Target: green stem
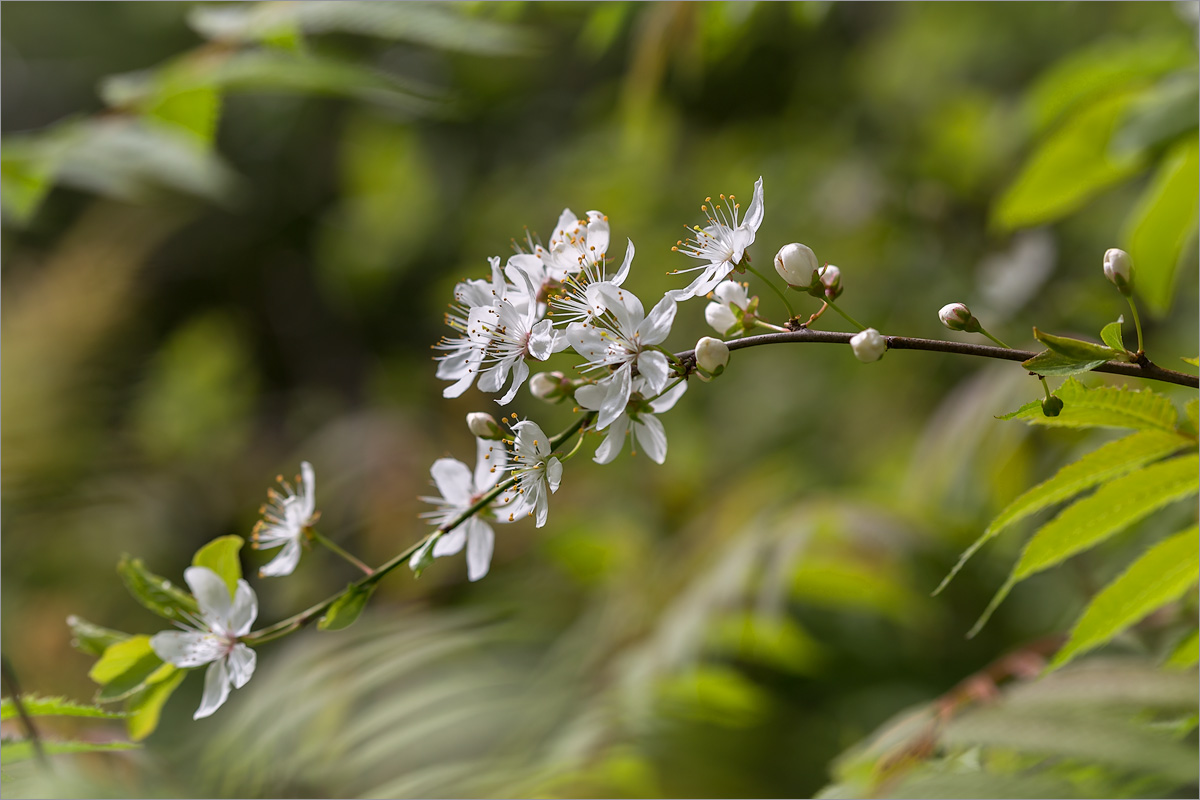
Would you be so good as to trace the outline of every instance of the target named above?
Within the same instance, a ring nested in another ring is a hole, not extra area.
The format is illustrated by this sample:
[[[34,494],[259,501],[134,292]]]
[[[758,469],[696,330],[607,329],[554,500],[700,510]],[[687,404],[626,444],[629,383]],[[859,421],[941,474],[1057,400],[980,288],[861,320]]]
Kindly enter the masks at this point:
[[[308,533],[315,541],[333,552],[362,571],[365,575],[369,576],[373,574],[374,570],[356,557],[351,554],[313,528],[307,528]]]
[[[787,332],[787,329],[764,321],[757,318],[753,321],[755,326],[774,331],[781,332]]]
[[[789,319],[794,319],[796,315],[789,302],[785,294],[771,281],[750,265],[749,263],[743,262],[743,266],[749,271],[758,277],[771,288],[782,301],[789,314]]]
[[[1000,340],[985,329],[980,326],[979,333],[980,333],[1001,347],[1008,349],[1012,349],[1010,346]]]
[[[1132,294],[1126,296],[1127,301],[1131,309],[1135,325],[1137,335],[1138,345],[1137,355],[1141,356],[1144,352],[1144,348],[1143,333],[1139,315],[1135,304],[1133,300]]]
[[[1044,389],[1045,397],[1048,401],[1053,397],[1049,389],[1048,384],[1044,376],[1039,376]]]
[[[852,324],[857,327],[859,331],[865,330],[866,327],[851,317],[831,300],[827,298],[824,301],[826,305],[832,308]]]

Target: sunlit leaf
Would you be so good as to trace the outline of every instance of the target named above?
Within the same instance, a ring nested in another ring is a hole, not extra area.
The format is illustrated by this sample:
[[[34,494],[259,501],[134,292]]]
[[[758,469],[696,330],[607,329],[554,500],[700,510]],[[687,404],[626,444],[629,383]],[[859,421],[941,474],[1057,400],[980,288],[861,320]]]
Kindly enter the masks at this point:
[[[346,593],[341,596],[318,621],[319,630],[337,631],[350,626],[357,620],[366,606],[378,583],[372,583],[364,587],[350,585],[347,589]]]
[[[43,697],[35,695],[22,695],[21,704],[29,717],[52,716],[61,716],[115,719],[125,717],[123,713],[110,711],[91,705],[80,704],[62,697]],[[18,717],[19,713],[11,698],[2,698],[0,702],[0,721]]]
[[[1022,366],[1032,372],[1043,376],[1056,377],[1067,377],[1088,372],[1106,363],[1109,358],[1095,359],[1083,359],[1073,358],[1051,350],[1047,350],[1023,362]]]
[[[1122,315],[1117,321],[1108,324],[1103,327],[1101,331],[1101,338],[1107,345],[1118,353],[1123,353],[1127,351],[1123,341],[1122,327],[1124,322]]]
[[[1070,359],[1081,361],[1100,359],[1109,360],[1123,356],[1125,351],[1115,351],[1109,347],[1082,340],[1046,333],[1034,327],[1033,331],[1034,337],[1052,350]]]
[[[1200,367],[1200,357],[1182,357],[1181,360],[1193,366]]]
[[[174,665],[166,664],[153,652],[149,636],[140,635],[110,646],[88,673],[90,678],[102,687],[97,695],[97,701],[105,703],[125,699],[146,685],[161,679],[175,669]]]
[[[1194,630],[1179,643],[1172,651],[1165,662],[1165,666],[1175,669],[1187,669],[1195,666],[1200,660],[1200,631]]]
[[[236,592],[237,584],[242,576],[239,554],[244,542],[241,536],[227,535],[213,540],[197,551],[193,558],[193,566],[206,567],[217,573],[225,582],[229,589],[232,598]]]
[[[1156,609],[1175,600],[1194,584],[1200,576],[1200,528],[1194,526],[1157,544],[1132,563],[1125,572],[1101,591],[1090,603],[1071,632],[1069,639],[1054,657],[1048,669],[1056,669],[1082,654],[1103,644]]]
[[[81,652],[91,655],[100,656],[111,645],[130,638],[130,634],[96,625],[76,615],[68,616],[66,621],[73,635],[71,645]]]
[[[186,671],[177,669],[173,665],[167,664],[171,669],[158,673],[140,689],[129,698],[126,706],[129,716],[126,723],[129,736],[135,741],[141,741],[151,734],[157,727],[163,705],[187,675]]]
[[[1045,417],[1042,412],[1040,400],[1031,401],[1014,412],[1001,416],[1003,420],[1018,419],[1031,423],[1051,426],[1084,428],[1091,427],[1127,428],[1151,430],[1175,431],[1178,423],[1178,412],[1168,398],[1149,389],[1135,390],[1102,386],[1089,389],[1077,380],[1069,379],[1054,393],[1064,401],[1064,408],[1058,417]]]
[[[130,594],[147,609],[169,620],[180,622],[186,622],[200,612],[194,598],[188,593],[178,588],[164,578],[148,571],[141,560],[124,556],[118,564],[117,570]]]

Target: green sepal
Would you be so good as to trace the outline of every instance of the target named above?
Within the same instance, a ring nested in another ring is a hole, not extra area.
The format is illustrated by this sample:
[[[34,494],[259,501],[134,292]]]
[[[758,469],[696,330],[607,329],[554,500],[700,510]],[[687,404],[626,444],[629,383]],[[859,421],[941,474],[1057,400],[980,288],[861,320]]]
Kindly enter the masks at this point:
[[[1102,329],[1100,335],[1105,344],[1116,351],[1123,353],[1127,353],[1127,349],[1124,344],[1123,340],[1122,327],[1124,320],[1122,315],[1115,322],[1105,325]]]
[[[349,585],[345,593],[334,602],[318,622],[317,627],[321,630],[333,631],[343,629],[353,624],[362,613],[375,589],[377,584],[373,582],[365,586]]]
[[[153,651],[149,636],[139,635],[109,647],[88,673],[90,678],[102,687],[96,697],[96,701],[102,703],[114,702],[131,696],[148,684],[161,680],[176,669],[173,665],[164,663]]]
[[[432,552],[435,543],[441,534],[436,532],[425,544],[421,546],[409,561],[410,568],[415,578],[419,578],[423,570],[432,564],[434,560]]]
[[[141,559],[134,559],[124,556],[118,565],[118,572],[130,593],[139,603],[149,610],[168,620],[180,622],[187,622],[190,616],[199,615],[199,609],[195,599],[188,593],[176,587],[167,580],[146,570]]]
[[[236,535],[227,535],[213,540],[196,552],[192,562],[193,566],[209,568],[223,579],[229,589],[231,597],[235,595],[238,582],[243,576],[239,558],[239,553],[244,544],[244,539]]]
[[[73,635],[71,642],[72,647],[88,655],[101,656],[109,646],[128,639],[131,635],[123,632],[96,625],[76,615],[70,615],[66,621]]]
[[[1022,366],[1031,372],[1042,376],[1065,377],[1088,372],[1108,362],[1108,358],[1097,360],[1081,360],[1068,357],[1052,350],[1047,350],[1023,362]]]
[[[1105,346],[1082,340],[1059,336],[1043,332],[1034,326],[1033,331],[1034,337],[1053,351],[1058,353],[1067,358],[1079,362],[1120,358],[1124,356],[1124,348],[1118,350]]]

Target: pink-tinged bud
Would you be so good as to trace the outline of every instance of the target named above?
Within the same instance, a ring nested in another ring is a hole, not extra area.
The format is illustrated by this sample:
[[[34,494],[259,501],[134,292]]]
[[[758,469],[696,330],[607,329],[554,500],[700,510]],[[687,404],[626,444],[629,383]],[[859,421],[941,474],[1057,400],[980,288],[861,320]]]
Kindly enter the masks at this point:
[[[697,366],[709,373],[717,374],[729,361],[730,351],[725,342],[711,337],[703,337],[697,342],[695,350]]]
[[[790,243],[780,249],[775,257],[774,263],[777,273],[791,286],[802,289],[812,286],[815,274],[820,266],[814,252],[804,244],[798,243]]]
[[[499,440],[504,438],[504,432],[492,415],[485,412],[470,412],[466,418],[469,431],[477,438]]]
[[[1126,251],[1116,248],[1111,248],[1104,254],[1103,269],[1106,278],[1114,284],[1123,295],[1132,295],[1133,283],[1133,266],[1131,258]]]
[[[824,288],[824,293],[826,297],[832,300],[837,298],[842,292],[840,273],[840,269],[833,265],[827,265],[820,271],[820,282]]]
[[[534,374],[530,379],[529,384],[531,394],[539,399],[548,400],[554,399],[555,395],[561,393],[561,373],[547,373],[543,372]]]
[[[887,346],[885,338],[874,328],[869,328],[851,337],[850,344],[855,355],[861,362],[868,363],[879,360],[886,351]]]
[[[951,303],[942,307],[939,313],[939,318],[944,326],[951,330],[976,332],[980,330],[979,324],[968,307],[962,303]]]

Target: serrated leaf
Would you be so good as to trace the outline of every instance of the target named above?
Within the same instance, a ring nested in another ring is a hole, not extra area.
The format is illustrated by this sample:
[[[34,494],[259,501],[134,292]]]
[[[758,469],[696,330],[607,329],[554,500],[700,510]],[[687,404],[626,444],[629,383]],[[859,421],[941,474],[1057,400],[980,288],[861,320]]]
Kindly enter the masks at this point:
[[[110,645],[129,639],[130,634],[96,625],[76,615],[70,615],[66,621],[73,635],[71,646],[87,655],[101,656]]]
[[[1175,647],[1164,663],[1166,667],[1174,669],[1185,669],[1193,667],[1200,661],[1200,631],[1194,630]]]
[[[1059,470],[1053,477],[1026,491],[1002,510],[983,533],[966,551],[935,591],[935,595],[941,592],[963,567],[968,559],[986,543],[1012,525],[1039,511],[1068,499],[1086,490],[1127,473],[1192,445],[1189,441],[1177,435],[1159,431],[1141,431],[1104,445]]]
[[[345,593],[336,601],[332,605],[326,613],[318,622],[318,629],[331,631],[343,629],[353,624],[359,617],[366,606],[377,585],[375,582],[365,586],[358,586],[351,584]]]
[[[1148,303],[1154,313],[1161,316],[1169,309],[1180,264],[1183,260],[1193,258],[1195,248],[1187,246],[1195,235],[1200,204],[1200,145],[1194,135],[1175,147],[1161,162],[1153,179],[1144,191],[1128,219],[1123,237],[1136,268],[1135,292]]]
[[[126,587],[134,598],[147,609],[169,620],[180,622],[188,621],[189,617],[199,614],[199,609],[193,597],[175,586],[169,581],[146,570],[141,560],[124,556],[118,565],[118,571]]]
[[[1149,389],[1135,391],[1116,387],[1098,387],[1090,389],[1077,380],[1069,379],[1055,393],[1064,401],[1064,408],[1058,417],[1045,417],[1042,413],[1040,399],[1026,404],[1016,411],[999,418],[1005,420],[1020,419],[1033,424],[1075,428],[1101,427],[1175,431],[1178,423],[1178,413],[1168,398]]]
[[[90,678],[102,687],[97,696],[97,702],[106,703],[127,698],[149,683],[160,680],[176,668],[172,665],[166,664],[153,652],[149,636],[139,635],[110,646],[88,673]]]
[[[43,752],[48,755],[87,753],[92,752],[107,752],[139,749],[141,745],[125,742],[49,741],[41,741]],[[10,765],[31,759],[35,754],[32,743],[28,740],[0,742],[0,761],[5,765]]]
[[[1080,361],[1094,360],[1098,359],[1109,360],[1122,357],[1125,351],[1115,351],[1109,347],[1082,340],[1059,336],[1041,331],[1035,326],[1033,332],[1034,337],[1052,350],[1068,358]]]
[[[214,539],[197,551],[192,560],[193,566],[209,568],[223,579],[229,589],[231,597],[235,595],[238,582],[243,576],[239,558],[240,551],[244,544],[244,539],[236,535],[228,535]]]
[[[149,682],[141,689],[130,697],[126,707],[128,711],[127,730],[131,740],[141,741],[151,734],[157,727],[163,705],[186,676],[186,672],[167,664],[173,668],[157,679]]]
[[[20,703],[30,717],[51,716],[63,716],[114,719],[125,717],[124,713],[107,711],[94,705],[81,704],[62,697],[43,697],[35,695],[23,695]],[[0,702],[0,721],[6,720],[20,716],[17,709],[11,698],[2,698]]]
[[[1200,399],[1194,398],[1185,404],[1186,431],[1194,436],[1200,431]]]
[[[1122,327],[1124,321],[1121,315],[1116,322],[1110,323],[1104,326],[1101,331],[1101,339],[1111,348],[1120,353],[1125,353],[1127,349],[1124,344],[1123,340]]]
[[[1190,455],[1162,461],[1107,483],[1091,495],[1076,502],[1036,532],[1024,549],[1017,565],[968,635],[973,636],[980,630],[995,609],[1017,583],[1107,539],[1159,509],[1196,493],[1200,487],[1200,456]]]
[[[1067,377],[1088,372],[1106,363],[1109,359],[1091,360],[1081,360],[1068,357],[1052,350],[1047,350],[1023,362],[1022,366],[1031,372],[1044,376],[1053,377]]]
[[[1128,569],[1093,598],[1072,631],[1070,637],[1048,666],[1049,670],[1057,669],[1076,657],[1102,645],[1156,609],[1177,599],[1200,578],[1200,527],[1194,526],[1157,544],[1132,563]]]

